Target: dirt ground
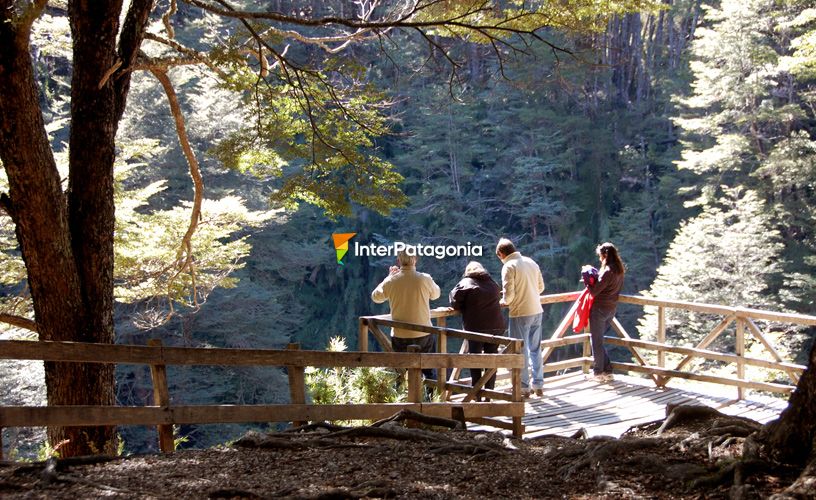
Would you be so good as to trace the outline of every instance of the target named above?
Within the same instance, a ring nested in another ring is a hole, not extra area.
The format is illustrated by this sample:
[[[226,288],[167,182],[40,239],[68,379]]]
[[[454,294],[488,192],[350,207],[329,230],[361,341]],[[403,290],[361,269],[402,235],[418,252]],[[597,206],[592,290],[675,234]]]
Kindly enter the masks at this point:
[[[496,433],[406,428],[396,423],[354,431],[320,428],[306,432],[246,436],[230,447],[113,459],[95,459],[97,463],[83,464],[60,461],[34,464],[4,463],[0,466],[0,498],[283,498],[298,499],[417,498],[439,499],[468,498],[588,498],[607,499],[630,498],[728,498],[730,493],[740,498],[766,498],[781,491],[796,479],[796,472],[753,471],[734,492],[732,464],[740,457],[744,432],[711,416],[680,424],[656,435],[660,422],[639,426],[620,439],[547,436],[533,440],[518,440]],[[730,429],[730,433],[709,432],[716,427]]]

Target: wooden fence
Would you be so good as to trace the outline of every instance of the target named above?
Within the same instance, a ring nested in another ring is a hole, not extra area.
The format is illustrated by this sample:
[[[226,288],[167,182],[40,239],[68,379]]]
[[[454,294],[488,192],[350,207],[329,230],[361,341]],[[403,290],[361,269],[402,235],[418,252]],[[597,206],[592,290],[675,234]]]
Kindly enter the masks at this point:
[[[757,320],[788,324],[816,326],[816,316],[773,312],[754,309],[659,299],[639,296],[621,295],[618,303],[657,307],[658,316],[656,341],[647,341],[633,338],[615,317],[612,323],[612,329],[619,337],[605,337],[605,343],[626,347],[632,354],[633,362],[612,362],[613,368],[620,370],[648,374],[658,386],[665,386],[673,377],[737,387],[737,399],[744,399],[744,389],[750,389],[786,393],[791,392],[806,367],[785,361],[775,346],[757,324]],[[592,363],[589,334],[572,334],[572,321],[580,292],[544,295],[541,299],[542,304],[573,302],[572,306],[550,337],[542,342],[544,369],[550,372],[580,366],[586,372]],[[722,317],[718,324],[695,346],[673,345],[667,335],[665,318],[667,309],[678,309]],[[683,370],[696,358],[719,361],[736,365],[735,377],[712,375]],[[746,379],[745,366],[753,366],[785,373],[791,383],[774,383]],[[557,347],[576,343],[583,345],[583,356],[559,362],[547,363],[549,357]],[[734,352],[722,352],[705,349],[724,334],[732,323],[735,324]],[[769,359],[746,357],[746,333],[754,337],[762,346]],[[681,361],[674,366],[667,368],[666,353],[674,353],[682,356]],[[656,351],[656,364],[649,364],[640,353],[644,350]]]
[[[447,341],[448,337],[494,344],[498,344],[498,355],[520,354],[523,344],[521,340],[508,337],[491,335],[445,327],[446,317],[459,314],[448,308],[438,308],[431,311],[431,315],[437,322],[437,326],[416,325],[392,320],[390,315],[368,316],[360,317],[360,327],[357,347],[363,352],[368,351],[368,334],[371,333],[384,351],[393,352],[390,337],[384,333],[380,327],[387,326],[414,330],[428,333],[436,337],[438,353],[447,354]],[[459,382],[459,378],[462,368],[471,366],[460,365],[452,369],[450,377],[440,377],[436,380],[426,379],[425,384],[436,385],[439,393],[447,402],[455,393],[465,393],[465,402],[483,397],[500,400],[515,400],[515,391],[511,394],[506,392],[484,389],[485,384],[497,373],[498,366],[488,369],[479,380],[466,385]],[[520,381],[513,380],[512,387],[520,387]],[[495,422],[490,425],[506,427],[502,422]],[[459,354],[464,355],[466,345],[464,342]],[[491,353],[480,356],[493,356]],[[475,365],[471,368],[481,368]]]
[[[525,410],[520,391],[520,370],[524,359],[510,338],[514,350],[498,355],[481,355],[303,351],[294,343],[286,350],[164,347],[159,341],[152,341],[146,346],[37,341],[0,341],[0,359],[35,360],[90,363],[143,364],[151,366],[154,394],[154,405],[141,407],[131,406],[0,406],[0,430],[5,427],[128,425],[150,425],[158,428],[160,449],[165,452],[173,451],[172,425],[180,424],[267,422],[301,422],[305,421],[375,419],[387,418],[404,409],[410,409],[427,415],[487,422],[497,416],[512,417],[514,434],[520,438],[524,430],[520,422]],[[168,388],[166,365],[259,366],[286,367],[289,379],[291,404],[249,405],[173,405]],[[408,371],[408,403],[314,405],[306,403],[307,397],[303,372],[306,366],[321,367],[391,367]],[[487,370],[508,369],[513,375],[514,384],[506,402],[458,402],[422,403],[421,370],[429,368],[442,372],[462,367],[473,367]],[[0,459],[2,459],[2,441],[0,441]]]
[[[655,342],[633,338],[615,317],[611,328],[618,336],[605,338],[605,343],[626,347],[632,354],[633,362],[612,362],[613,367],[617,370],[647,374],[660,388],[674,378],[693,380],[737,387],[737,399],[744,399],[744,389],[751,389],[784,393],[791,392],[806,367],[786,361],[757,323],[761,321],[789,324],[816,326],[816,316],[773,312],[754,309],[659,299],[639,296],[621,295],[618,303],[657,307],[658,323]],[[572,333],[573,316],[578,306],[579,292],[541,295],[541,305],[573,303],[552,334],[541,343],[544,372],[551,373],[580,367],[586,373],[593,363],[589,333]],[[721,316],[721,320],[696,346],[673,345],[667,335],[665,317],[667,308]],[[438,322],[436,327],[410,326],[414,329],[437,335],[439,352],[447,352],[447,337],[498,343],[504,347],[513,339],[486,335],[446,328],[446,318],[460,313],[445,307],[431,310],[431,316]],[[390,315],[360,317],[359,349],[367,352],[369,332],[385,351],[391,351],[389,338],[379,326],[409,326],[391,320]],[[691,361],[696,358],[736,364],[735,377],[719,376],[689,371]],[[766,382],[746,379],[745,369],[748,365],[785,373],[791,383]],[[720,352],[707,349],[715,340],[725,333],[731,324],[735,324],[734,352]],[[575,344],[582,344],[582,355],[553,362],[548,361],[556,349]],[[763,347],[770,359],[763,359],[746,356],[746,334],[753,336]],[[461,383],[458,370],[449,379],[436,382],[446,395],[469,386]],[[489,397],[500,391],[485,391],[480,389],[486,380],[483,376],[468,393],[468,397],[480,395]],[[674,366],[667,367],[666,352],[682,355],[682,360]],[[648,364],[641,352],[656,351],[655,364]],[[467,352],[464,342],[460,353]],[[507,374],[500,374],[498,378],[505,378]]]

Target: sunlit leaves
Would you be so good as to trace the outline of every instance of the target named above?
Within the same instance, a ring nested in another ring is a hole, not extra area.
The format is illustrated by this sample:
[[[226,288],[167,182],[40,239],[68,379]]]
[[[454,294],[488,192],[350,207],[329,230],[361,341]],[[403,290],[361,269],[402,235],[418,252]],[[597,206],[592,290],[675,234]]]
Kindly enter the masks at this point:
[[[790,137],[783,140],[776,146],[762,166],[756,171],[755,176],[769,179],[776,192],[792,191],[798,189],[816,189],[816,141],[811,140],[806,131],[796,131]]]
[[[115,294],[118,300],[126,303],[147,300],[160,309],[167,309],[172,301],[188,306],[202,302],[214,288],[235,286],[236,281],[230,274],[244,265],[243,261],[251,249],[243,233],[249,228],[262,226],[275,214],[248,210],[242,199],[235,196],[226,196],[218,200],[204,199],[202,206],[201,217],[192,240],[194,259],[192,268],[179,273],[176,264],[178,247],[189,224],[191,203],[185,202],[166,210],[154,210],[149,208],[149,199],[165,189],[165,181],[156,181],[142,187],[125,191],[120,187],[131,171],[137,154],[150,158],[152,141],[140,141],[121,151],[117,163],[117,213],[115,237]]]
[[[816,8],[808,8],[803,10],[793,19],[785,23],[780,24],[779,30],[792,30],[796,35],[791,41],[792,54],[783,58],[782,63],[783,68],[791,72],[799,78],[806,79],[816,79]]]
[[[305,71],[289,68],[287,74],[280,69],[266,81],[239,71],[228,83],[233,90],[243,89],[246,96],[246,126],[219,144],[214,152],[226,165],[271,181],[276,187],[271,200],[288,208],[294,208],[302,201],[321,207],[329,217],[351,214],[352,204],[364,205],[383,213],[403,204],[405,199],[399,188],[402,177],[394,171],[393,166],[376,155],[374,140],[389,132],[381,103],[385,101],[384,96],[369,85],[316,71]]]
[[[665,299],[746,307],[779,309],[768,287],[768,278],[781,270],[780,256],[782,249],[780,234],[773,226],[771,217],[760,198],[753,192],[731,192],[724,199],[729,205],[722,207],[706,206],[702,213],[682,224],[668,250],[663,263],[658,269],[658,276],[645,294]],[[701,314],[672,309],[667,318],[667,326],[673,337],[696,343],[712,328],[718,319]],[[643,338],[653,339],[655,335],[657,312],[653,310],[646,315],[638,329]]]

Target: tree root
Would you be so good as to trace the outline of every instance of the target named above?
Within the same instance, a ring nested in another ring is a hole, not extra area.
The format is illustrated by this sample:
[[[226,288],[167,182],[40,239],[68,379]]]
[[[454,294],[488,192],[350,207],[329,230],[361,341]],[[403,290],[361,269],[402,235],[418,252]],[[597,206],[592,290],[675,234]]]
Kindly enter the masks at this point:
[[[740,460],[730,462],[721,466],[719,470],[713,474],[699,478],[693,481],[690,486],[691,490],[700,488],[707,489],[719,486],[730,482],[733,486],[739,487],[744,485],[747,478],[758,471],[766,471],[773,469],[773,465],[766,461],[762,460]]]
[[[757,422],[743,417],[726,415],[711,407],[699,405],[666,405],[667,417],[656,431],[656,435],[660,436],[668,429],[684,423],[702,420],[714,419],[712,426],[707,430],[700,433],[705,437],[726,435],[730,436],[745,437],[762,429],[762,425]]]
[[[559,469],[559,474],[566,480],[574,474],[582,469],[589,468],[593,469],[598,468],[600,464],[615,460],[617,456],[622,456],[625,452],[629,452],[642,449],[658,447],[664,444],[662,440],[658,440],[651,438],[619,439],[607,438],[595,439],[588,441],[591,443],[595,441],[584,453],[583,457],[573,463],[567,464]]]
[[[667,405],[666,410],[667,414],[666,418],[656,432],[656,436],[661,436],[666,430],[681,423],[691,421],[709,418],[713,417],[724,416],[723,414],[712,408],[707,406],[693,405]]]
[[[440,417],[429,416],[409,409],[403,409],[394,415],[388,418],[380,420],[372,424],[371,427],[380,427],[384,424],[390,422],[411,420],[429,425],[444,427],[457,430],[463,430],[464,426],[461,421]]]
[[[459,453],[480,456],[494,455],[511,451],[511,447],[481,442],[463,442],[441,433],[417,428],[407,428],[397,425],[398,421],[413,420],[429,425],[441,426],[453,429],[462,429],[462,424],[458,421],[445,418],[428,416],[409,410],[402,410],[391,417],[376,422],[369,426],[347,428],[320,423],[311,424],[283,432],[263,435],[256,432],[250,432],[235,442],[232,446],[247,448],[282,449],[300,450],[312,447],[328,448],[347,447],[357,448],[373,446],[368,444],[349,443],[340,439],[367,438],[379,438],[434,443],[440,445],[431,449],[430,453]],[[318,429],[329,430],[321,434],[307,434],[301,431]]]
[[[816,497],[816,454],[812,454],[810,461],[793,484],[788,487],[780,498],[812,498]]]
[[[307,424],[296,427],[286,429],[281,433],[293,433],[310,432],[319,429],[323,429],[332,432],[348,429],[350,427],[339,426],[327,422],[321,421]]]

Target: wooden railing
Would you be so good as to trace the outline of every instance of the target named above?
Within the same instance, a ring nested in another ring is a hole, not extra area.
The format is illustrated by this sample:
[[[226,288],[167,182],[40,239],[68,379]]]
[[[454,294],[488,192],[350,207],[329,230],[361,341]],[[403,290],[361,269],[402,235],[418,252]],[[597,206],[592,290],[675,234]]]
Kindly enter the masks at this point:
[[[168,452],[173,450],[172,426],[178,424],[268,422],[296,422],[329,420],[370,420],[386,418],[405,408],[428,415],[477,421],[499,416],[512,417],[514,434],[520,438],[523,431],[521,420],[525,410],[520,391],[520,369],[523,364],[523,356],[509,352],[498,355],[469,355],[445,354],[302,351],[294,343],[286,350],[164,347],[157,340],[146,346],[37,341],[0,341],[0,359],[35,360],[69,362],[150,365],[153,380],[154,406],[0,406],[0,430],[5,427],[135,425],[158,426],[160,450]],[[168,389],[166,365],[261,366],[275,366],[288,368],[291,404],[247,405],[173,405]],[[392,367],[408,371],[408,403],[313,405],[307,403],[303,369],[308,366],[319,367]],[[487,370],[508,369],[513,373],[513,389],[508,402],[460,402],[422,403],[421,370],[431,368],[440,371],[470,366]],[[3,447],[0,439],[0,460]]]
[[[390,315],[364,316],[359,318],[359,326],[358,349],[363,352],[368,352],[368,337],[370,332],[384,351],[393,352],[390,337],[383,332],[381,327],[394,327],[429,333],[436,336],[438,356],[466,356],[464,343],[458,355],[447,354],[447,338],[452,338],[498,344],[498,354],[472,354],[468,356],[492,357],[499,355],[520,355],[523,342],[509,337],[490,335],[445,327],[447,317],[459,314],[449,308],[431,309],[431,317],[437,321],[437,326],[416,325],[392,320]],[[465,363],[447,367],[452,369],[450,377],[440,375],[447,374],[447,370],[438,370],[437,380],[425,379],[425,385],[435,386],[443,401],[450,401],[453,394],[464,393],[464,403],[483,397],[493,400],[521,401],[521,369],[510,370],[511,384],[511,393],[484,388],[485,384],[495,375],[501,366],[496,365],[486,369],[481,378],[471,384],[460,383],[459,378],[462,368],[483,368],[479,365],[469,365]],[[517,417],[513,416],[512,423],[486,418],[476,418],[468,420],[501,428],[512,429],[515,435],[524,431],[521,421],[523,414]]]
[[[816,316],[765,311],[754,309],[659,299],[640,296],[620,295],[619,303],[657,307],[658,323],[655,342],[633,338],[615,317],[612,322],[612,329],[619,337],[605,337],[605,343],[626,347],[632,354],[633,362],[613,362],[612,366],[618,370],[647,374],[660,388],[674,378],[693,380],[737,387],[737,399],[743,399],[745,389],[785,393],[791,392],[806,367],[786,361],[756,322],[760,321],[816,326]],[[541,295],[541,305],[573,303],[551,335],[541,342],[543,368],[546,373],[558,372],[579,367],[586,373],[593,363],[589,333],[572,333],[573,316],[578,306],[579,292]],[[372,334],[384,350],[391,351],[390,338],[378,327],[383,326],[407,327],[437,335],[439,353],[447,352],[446,337],[452,337],[498,343],[506,347],[512,339],[446,328],[446,318],[460,314],[448,308],[431,309],[431,316],[437,320],[437,327],[422,327],[391,321],[390,315],[361,317],[359,343],[361,352],[368,350],[368,333]],[[721,316],[722,320],[695,346],[672,345],[667,337],[665,315],[667,307]],[[453,392],[467,391],[468,398],[478,395],[491,397],[501,392],[482,390],[487,374],[471,386],[459,383],[457,371],[447,380],[433,381],[447,397]],[[735,377],[726,377],[684,370],[696,358],[736,364]],[[788,375],[790,383],[775,383],[745,379],[745,369],[748,365],[782,372]],[[733,322],[736,326],[734,353],[706,350]],[[582,344],[582,355],[549,363],[550,357],[557,348],[576,344]],[[763,359],[746,356],[746,333],[753,336],[764,348],[771,359]],[[667,367],[666,353],[674,353],[683,356],[681,361],[672,367]],[[656,351],[656,365],[648,364],[641,351]],[[465,343],[459,353],[467,352]]]
[[[621,295],[618,303],[657,307],[658,321],[655,342],[632,338],[617,319],[613,319],[612,326],[618,337],[606,337],[604,342],[625,347],[631,351],[634,362],[612,362],[613,367],[620,370],[644,373],[650,376],[658,386],[664,386],[674,377],[737,387],[737,399],[743,399],[745,389],[752,389],[785,393],[791,392],[806,367],[786,361],[755,321],[760,320],[781,323],[816,326],[816,316],[773,312],[754,309],[658,299],[639,296]],[[572,318],[577,307],[578,292],[570,293],[545,295],[541,298],[542,304],[573,302],[572,306],[549,339],[542,341],[543,352],[542,356],[546,371],[562,370],[570,367],[581,366],[586,372],[593,361],[589,347],[589,334],[571,335]],[[667,308],[671,308],[722,316],[722,320],[695,346],[670,345],[666,330],[665,313]],[[727,377],[683,371],[695,357],[736,364],[735,377]],[[753,366],[784,372],[792,383],[786,384],[747,380],[745,374],[745,366]],[[556,347],[576,343],[583,343],[583,356],[555,363],[546,362]],[[733,324],[735,324],[735,351],[730,354],[706,349]],[[754,358],[746,356],[746,332],[754,337],[763,347],[771,359]],[[674,353],[683,356],[678,364],[670,368],[666,366],[666,353]],[[656,365],[649,365],[641,354],[641,350],[656,350]]]

